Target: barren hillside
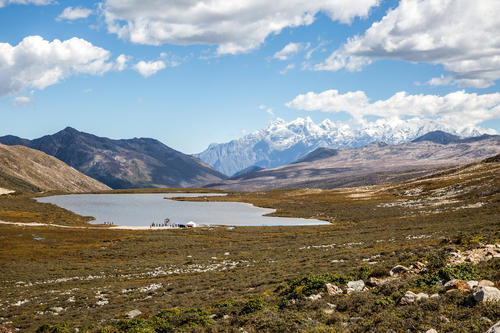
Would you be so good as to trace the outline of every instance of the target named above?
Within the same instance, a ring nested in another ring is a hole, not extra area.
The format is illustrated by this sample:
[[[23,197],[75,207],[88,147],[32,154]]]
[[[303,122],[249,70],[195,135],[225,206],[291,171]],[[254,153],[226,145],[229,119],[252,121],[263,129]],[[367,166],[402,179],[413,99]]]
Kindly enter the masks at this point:
[[[59,160],[40,151],[22,146],[8,146],[0,144],[0,187],[4,189],[11,190],[33,192],[49,190],[56,190],[72,192],[82,192],[111,189],[109,187],[92,178],[88,177]]]

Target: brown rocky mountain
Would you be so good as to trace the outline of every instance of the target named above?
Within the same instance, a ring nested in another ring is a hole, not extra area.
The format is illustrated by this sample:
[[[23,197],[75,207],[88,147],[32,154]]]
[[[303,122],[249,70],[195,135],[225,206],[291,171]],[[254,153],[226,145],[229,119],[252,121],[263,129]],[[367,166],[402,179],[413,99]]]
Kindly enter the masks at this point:
[[[198,187],[208,183],[221,181],[227,177],[212,168],[197,158],[177,151],[156,140],[147,138],[139,138],[115,140],[78,131],[69,127],[59,132],[33,140],[28,140],[13,136],[0,137],[0,143],[11,145],[22,145],[42,151],[57,158],[90,177],[96,179],[113,188],[174,187]]]
[[[328,188],[370,185],[392,180],[401,180],[423,175],[443,168],[476,161],[500,153],[500,136],[486,136],[472,139],[450,140],[442,140],[442,136],[435,140],[435,136],[431,135],[421,140],[397,145],[372,144],[361,148],[351,149],[339,149],[329,156],[323,152],[311,153],[312,159],[306,158],[285,166],[249,173],[236,178],[208,185],[211,187],[232,190],[245,190],[249,191],[288,187],[307,188]]]
[[[54,157],[48,155],[40,151],[22,146],[8,146],[0,144],[0,188],[7,190],[33,192],[51,190],[56,190],[72,192],[83,192],[105,190],[111,189],[102,183],[83,174]]]

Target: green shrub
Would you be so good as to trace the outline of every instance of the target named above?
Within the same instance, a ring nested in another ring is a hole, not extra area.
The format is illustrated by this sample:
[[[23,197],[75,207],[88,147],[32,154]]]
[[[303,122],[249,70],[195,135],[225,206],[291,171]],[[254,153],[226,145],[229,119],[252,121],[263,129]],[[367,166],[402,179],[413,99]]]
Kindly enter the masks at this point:
[[[283,296],[287,296],[290,298],[299,298],[305,296],[309,296],[324,290],[326,283],[330,283],[338,285],[347,283],[350,279],[347,275],[336,274],[324,273],[326,274],[310,275],[306,276],[295,280],[290,283],[288,287],[280,294]]]
[[[65,324],[58,324],[54,325],[50,324],[45,324],[41,326],[35,331],[38,333],[63,333],[70,332],[70,328]]]
[[[420,287],[425,286],[431,286],[435,285],[438,281],[442,280],[447,281],[455,279],[466,280],[471,280],[479,277],[477,273],[474,265],[470,263],[463,263],[455,266],[447,266],[441,267],[433,271],[431,270],[425,271],[422,276],[415,280],[414,284]]]
[[[139,319],[123,319],[125,320],[120,320],[113,324],[118,332],[122,332],[139,333],[153,332],[155,331],[151,326],[151,325],[147,320]]]
[[[165,328],[175,327],[178,328],[194,327],[198,326],[207,327],[212,324],[213,321],[210,317],[210,313],[204,309],[192,308],[188,308],[186,309],[172,309],[164,310],[152,317],[150,321],[154,322],[154,327]]]
[[[375,301],[375,305],[383,307],[386,307],[394,303],[393,299],[389,297],[383,297],[376,300]]]
[[[265,308],[265,303],[263,299],[259,297],[253,297],[248,300],[241,310],[240,313],[242,315],[254,313],[260,311]]]

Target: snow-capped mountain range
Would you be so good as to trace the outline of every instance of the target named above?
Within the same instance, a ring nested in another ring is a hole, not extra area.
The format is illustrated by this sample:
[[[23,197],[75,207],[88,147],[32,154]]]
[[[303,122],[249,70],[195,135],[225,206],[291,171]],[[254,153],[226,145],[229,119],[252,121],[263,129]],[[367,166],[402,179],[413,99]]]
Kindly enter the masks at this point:
[[[494,135],[494,131],[475,127],[458,130],[440,122],[426,119],[413,118],[406,120],[394,119],[390,120],[384,119],[358,124],[342,122],[333,122],[327,119],[318,124],[314,123],[311,118],[307,117],[287,122],[279,118],[272,121],[268,127],[227,143],[211,144],[204,152],[194,155],[224,174],[231,175],[253,165],[265,168],[271,168],[290,163],[320,147],[339,148],[355,148],[365,146],[372,143],[398,144],[410,141],[429,132],[439,130],[463,137],[479,136],[486,133]]]

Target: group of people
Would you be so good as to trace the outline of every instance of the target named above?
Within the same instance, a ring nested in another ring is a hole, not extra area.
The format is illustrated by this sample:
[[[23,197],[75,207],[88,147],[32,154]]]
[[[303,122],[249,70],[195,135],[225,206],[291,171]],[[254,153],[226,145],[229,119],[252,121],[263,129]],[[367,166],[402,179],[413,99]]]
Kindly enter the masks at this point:
[[[150,226],[150,228],[157,227],[168,227],[168,223],[157,223],[153,222]]]

